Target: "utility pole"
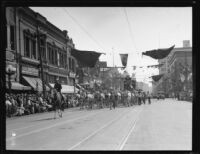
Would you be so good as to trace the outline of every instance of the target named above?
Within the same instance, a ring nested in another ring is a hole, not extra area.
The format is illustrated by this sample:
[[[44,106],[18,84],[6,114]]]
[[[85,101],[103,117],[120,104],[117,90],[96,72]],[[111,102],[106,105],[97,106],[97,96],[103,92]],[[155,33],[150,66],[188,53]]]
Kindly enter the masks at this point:
[[[39,31],[39,26],[37,26],[37,34],[38,46],[38,50],[40,62],[41,74],[42,85],[43,91],[43,95],[44,99],[45,97],[46,93],[45,95],[46,90],[44,82],[43,71],[43,64],[41,52],[40,47],[40,39],[41,35]],[[43,50],[42,52],[44,52]]]

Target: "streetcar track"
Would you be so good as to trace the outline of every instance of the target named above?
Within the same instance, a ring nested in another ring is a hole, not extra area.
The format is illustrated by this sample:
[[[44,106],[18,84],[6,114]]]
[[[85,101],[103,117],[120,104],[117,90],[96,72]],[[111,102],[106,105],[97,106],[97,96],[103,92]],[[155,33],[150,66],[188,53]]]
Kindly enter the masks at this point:
[[[16,131],[25,129],[37,126],[42,125],[40,124],[45,122],[40,122],[39,124],[35,124],[30,126],[31,125],[24,127],[18,128],[10,130],[6,130],[9,132],[10,131]],[[102,112],[104,111],[97,111],[99,112],[95,114],[97,114]],[[73,117],[73,114],[69,114],[71,115],[67,115],[65,116],[69,116],[72,115]],[[78,116],[75,118],[79,117],[82,117],[82,115]],[[53,117],[52,120],[54,120]],[[49,123],[48,121],[47,125]],[[85,113],[84,111],[83,114]],[[94,115],[93,113],[92,115]],[[66,117],[68,118],[70,117]]]
[[[127,112],[128,111],[123,112],[121,115],[105,124],[105,125],[101,127],[88,136],[86,137],[82,140],[66,150],[71,150],[77,147],[85,142],[90,138],[94,136],[102,130],[106,128],[112,124],[116,121],[123,118],[124,117],[128,116],[126,115],[129,113],[133,111],[134,110],[131,110],[127,113]],[[124,115],[124,113],[126,113],[127,114]]]
[[[128,133],[123,139],[118,149],[120,150],[124,150],[123,149],[129,137],[133,131],[136,125],[140,115],[143,110],[144,109],[140,110],[138,114],[137,115],[136,119],[134,121],[133,125]]]
[[[6,141],[8,141],[18,138],[28,135],[42,131],[48,129],[58,126],[68,123],[78,120],[82,119],[96,115],[97,115],[105,111],[106,110],[100,110],[102,111],[98,111],[98,113],[91,114],[86,116],[81,116],[83,115],[76,117],[78,118],[71,119],[63,122],[57,123],[53,125],[46,127],[44,127],[40,129],[36,129],[36,130],[21,134],[16,136],[12,136],[12,137],[6,139]],[[30,128],[34,126],[36,126],[37,125],[33,125],[33,126],[29,126]],[[15,132],[12,130],[10,130],[10,132]],[[25,129],[29,127],[23,127]],[[20,128],[17,130],[21,129],[23,128]],[[37,126],[39,125],[41,124],[38,124]]]
[[[42,127],[44,128],[39,129],[29,132],[19,135],[15,136],[16,137],[11,137],[5,140],[8,141],[18,138],[28,135],[42,131],[48,129],[58,126],[72,122],[78,120],[89,117],[96,115],[103,112],[104,111],[99,111],[98,113],[92,114],[85,116],[80,116],[77,118],[71,119],[63,122],[57,123],[53,125],[46,127]]]

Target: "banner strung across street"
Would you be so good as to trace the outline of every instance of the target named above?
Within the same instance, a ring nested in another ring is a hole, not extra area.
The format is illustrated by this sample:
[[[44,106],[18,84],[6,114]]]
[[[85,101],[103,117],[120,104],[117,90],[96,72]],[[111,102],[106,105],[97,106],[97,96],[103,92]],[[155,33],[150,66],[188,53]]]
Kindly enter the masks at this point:
[[[81,64],[85,67],[94,67],[96,63],[99,58],[99,56],[103,53],[100,53],[92,51],[83,51],[75,49],[72,49],[72,53],[71,51],[72,57],[73,55],[76,59],[77,57],[78,62],[79,60]]]
[[[160,80],[163,75],[163,74],[159,75],[156,75],[152,76],[152,79],[156,82]]]
[[[150,50],[145,52],[142,52],[142,55],[150,56],[151,58],[158,59],[162,59],[168,56],[171,51],[171,49],[172,51],[175,46],[174,44],[172,47],[165,49],[159,49],[155,50],[154,48],[154,50]]]
[[[128,54],[120,54],[121,60],[123,66],[126,67],[127,64]]]

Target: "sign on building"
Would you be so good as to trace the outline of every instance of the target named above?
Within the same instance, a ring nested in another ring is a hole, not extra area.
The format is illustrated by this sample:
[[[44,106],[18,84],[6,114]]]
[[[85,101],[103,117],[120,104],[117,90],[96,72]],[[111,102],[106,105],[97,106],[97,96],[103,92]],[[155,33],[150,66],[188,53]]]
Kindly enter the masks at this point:
[[[36,68],[30,67],[22,66],[22,73],[25,74],[31,75],[38,76],[39,72]]]

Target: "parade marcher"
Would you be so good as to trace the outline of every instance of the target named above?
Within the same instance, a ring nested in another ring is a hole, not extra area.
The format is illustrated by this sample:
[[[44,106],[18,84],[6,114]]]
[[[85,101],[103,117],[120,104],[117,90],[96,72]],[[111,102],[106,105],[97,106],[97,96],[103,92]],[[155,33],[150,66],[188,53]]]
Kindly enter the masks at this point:
[[[142,97],[142,95],[140,91],[138,93],[138,104],[141,105]]]
[[[151,104],[151,97],[149,91],[147,93],[148,103]]]
[[[116,105],[115,102],[115,97],[114,92],[111,92],[110,101],[110,110],[111,110],[113,106],[114,110]]]
[[[142,95],[143,96],[142,98],[144,105],[146,102],[146,93],[144,91]]]

